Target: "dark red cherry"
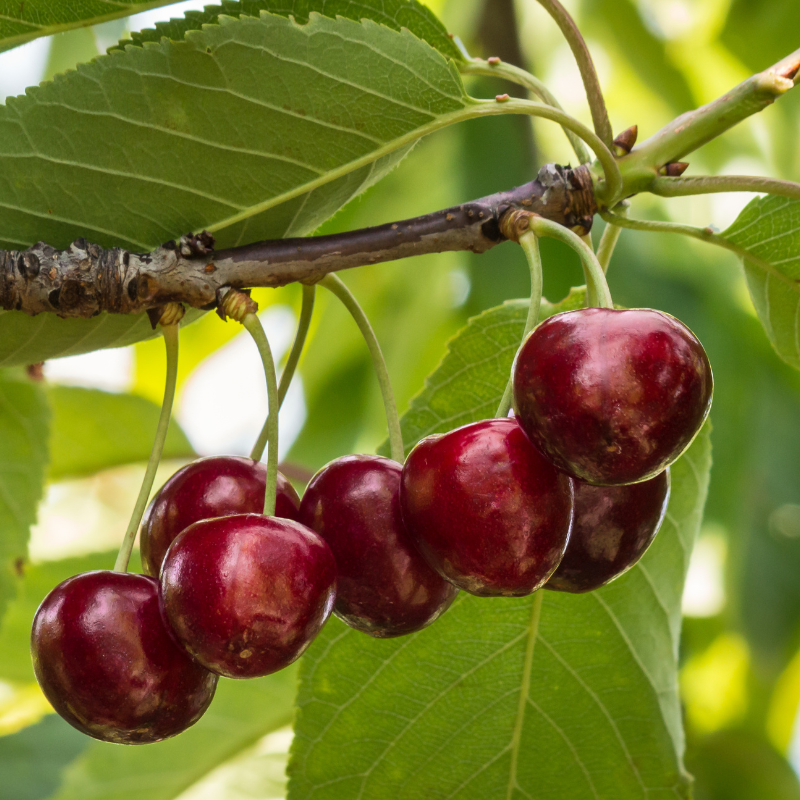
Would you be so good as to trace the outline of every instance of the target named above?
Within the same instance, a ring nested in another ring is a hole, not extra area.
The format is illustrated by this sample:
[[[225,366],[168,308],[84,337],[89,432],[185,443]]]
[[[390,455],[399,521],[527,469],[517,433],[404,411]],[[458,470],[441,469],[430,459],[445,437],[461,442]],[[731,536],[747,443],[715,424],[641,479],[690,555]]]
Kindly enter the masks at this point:
[[[336,565],[329,547],[317,534],[295,521],[253,514],[211,518],[191,525],[180,533],[168,550],[161,570],[161,595],[164,612],[181,644],[204,666],[221,675],[234,678],[258,677],[280,670],[298,658],[321,629],[330,614],[335,600]]]
[[[655,538],[666,512],[669,493],[669,469],[644,482],[622,486],[596,486],[574,479],[575,514],[571,536],[563,560],[544,588],[576,593],[592,591],[614,580],[638,562]]]
[[[308,485],[300,507],[300,521],[317,532],[330,546],[337,564],[337,595],[334,613],[352,627],[377,637],[391,637],[412,633],[430,624],[448,608],[458,591],[430,567],[413,544],[402,520],[399,497],[402,467],[396,462],[379,456],[353,455],[334,460],[319,471]]]
[[[199,665],[176,643],[160,615],[157,580],[148,576],[96,570],[64,580],[47,595],[35,615],[31,637],[32,664],[40,687],[57,712],[75,728],[99,740],[123,744],[142,744],[160,741],[184,731],[201,717],[213,698],[218,678]]]
[[[266,465],[248,458],[233,456],[216,456],[199,459],[178,470],[155,495],[146,512],[141,530],[140,543],[143,568],[146,573],[157,577],[167,549],[180,532],[195,522],[213,517],[249,513],[263,513],[266,482]],[[277,475],[276,516],[297,520],[300,500],[292,485],[282,474]]]
[[[557,314],[546,320],[529,335],[517,354],[513,370],[514,402],[519,423],[534,443],[556,466],[587,482],[602,485],[628,484],[654,477],[680,456],[701,428],[710,408],[713,385],[711,368],[702,345],[687,327],[668,314],[649,309],[622,310],[590,308]]]
[[[573,510],[572,485],[568,477],[557,470],[533,447],[513,418],[487,420],[458,428],[446,434],[425,438],[410,452],[402,473],[401,505],[407,528],[430,565],[459,588],[480,596],[520,596],[530,594],[546,582],[560,562],[569,538]]]

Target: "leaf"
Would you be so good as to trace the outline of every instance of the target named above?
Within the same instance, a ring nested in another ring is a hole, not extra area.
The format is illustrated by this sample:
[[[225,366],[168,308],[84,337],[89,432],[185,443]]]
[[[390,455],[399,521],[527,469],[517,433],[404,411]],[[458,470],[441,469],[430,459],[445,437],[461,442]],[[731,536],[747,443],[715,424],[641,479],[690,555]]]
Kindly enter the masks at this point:
[[[112,744],[92,742],[83,753],[65,772],[59,791],[51,796],[52,800],[172,800],[203,778],[218,766],[237,756],[267,734],[287,725],[291,719],[295,693],[296,667],[292,666],[267,677],[244,681],[221,679],[210,708],[197,724],[178,737],[145,747],[120,747]]]
[[[148,461],[160,411],[159,406],[144,398],[129,394],[116,394],[97,390],[63,386],[51,386],[47,392],[53,414],[51,428],[49,476],[51,480],[90,475],[113,466]],[[170,423],[162,458],[192,458],[195,454],[187,438],[174,418]]]
[[[146,315],[131,315],[103,314],[91,319],[62,319],[53,314],[41,314],[34,317],[18,311],[0,312],[0,367],[18,366],[37,363],[48,359],[85,353],[104,348],[121,347],[159,336],[159,331],[154,331]],[[189,308],[180,324],[182,328],[205,314],[202,310]]]
[[[771,265],[771,271],[749,259],[744,259],[744,269],[749,291],[758,315],[770,341],[781,358],[796,369],[800,369],[800,201],[769,195],[750,202],[723,235]]]
[[[121,2],[117,0],[71,0],[67,3],[56,0],[28,0],[24,3],[17,0],[0,0],[0,52],[4,51],[36,38],[53,34],[79,27],[88,26],[137,13],[141,11],[169,4],[173,0],[151,0],[147,2]]]
[[[0,246],[24,248],[41,239],[59,247],[82,235],[104,246],[122,245],[142,252],[190,230],[213,230],[220,246],[308,233],[398,163],[417,137],[442,115],[463,108],[468,102],[455,67],[436,51],[406,30],[398,32],[369,21],[362,23],[313,15],[305,26],[265,12],[259,19],[220,17],[220,25],[189,32],[185,41],[152,43],[103,56],[0,107]],[[15,311],[0,316],[6,329],[0,339],[0,364],[23,363],[132,341],[150,334],[144,321],[26,319]],[[50,325],[56,329],[52,348],[39,332]]]
[[[155,28],[131,34],[130,40],[123,40],[112,49],[123,48],[132,43],[140,46],[145,42],[158,42],[163,37],[175,40],[183,39],[187,30],[199,30],[204,24],[217,24],[220,15],[236,17],[243,15],[258,17],[261,10],[285,17],[293,16],[299,24],[308,23],[311,14],[315,12],[331,18],[339,16],[355,21],[368,19],[397,31],[406,28],[446,56],[457,61],[463,61],[464,57],[443,25],[429,8],[416,0],[362,0],[357,4],[347,0],[242,0],[235,2],[224,0],[221,5],[208,5],[202,10],[189,10],[184,17],[156,23]]]
[[[37,507],[43,493],[46,463],[49,415],[46,398],[41,387],[26,380],[18,380],[0,373],[0,494],[0,621],[5,611],[7,603],[16,591],[17,575],[26,557],[30,526],[35,522]]]
[[[462,593],[441,621],[416,635],[390,640],[373,640],[335,621],[328,625],[302,661],[295,740],[290,761],[290,800],[369,798],[596,798],[687,797],[689,780],[682,767],[684,745],[677,685],[677,662],[682,588],[691,549],[701,521],[710,464],[709,428],[705,429],[672,469],[672,493],[666,521],[653,546],[639,565],[611,585],[585,596],[545,592],[537,636],[533,637],[533,598],[476,598]],[[444,360],[412,405],[404,428],[407,446],[419,436],[495,413],[524,324],[524,303],[516,301],[477,316],[450,344]]]
[[[59,717],[51,714],[36,724],[9,736],[0,737],[0,767],[3,777],[0,787],[0,800],[41,800],[56,790],[59,784],[62,770],[88,746],[90,739],[73,728]]]

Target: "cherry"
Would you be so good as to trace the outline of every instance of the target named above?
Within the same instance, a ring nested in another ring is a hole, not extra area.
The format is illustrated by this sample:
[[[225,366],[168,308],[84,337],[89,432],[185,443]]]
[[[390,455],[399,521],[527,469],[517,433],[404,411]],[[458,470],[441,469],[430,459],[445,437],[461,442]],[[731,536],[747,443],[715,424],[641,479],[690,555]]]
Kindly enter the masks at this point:
[[[463,426],[448,433],[423,439],[410,453],[402,472],[401,505],[407,528],[430,565],[459,588],[480,596],[520,596],[530,594],[546,582],[560,562],[569,538],[573,509],[572,486],[568,477],[555,469],[531,444],[513,418],[487,420]]]
[[[353,628],[380,638],[404,635],[424,628],[440,616],[454,600],[457,590],[430,567],[413,544],[402,520],[399,497],[402,468],[397,462],[379,456],[353,455],[334,460],[319,471],[308,485],[300,507],[300,521],[317,532],[330,546],[337,563],[337,597],[333,612]]]
[[[194,522],[214,517],[263,511],[266,482],[266,465],[248,458],[233,456],[217,456],[198,459],[177,471],[156,494],[148,507],[141,530],[140,543],[143,568],[146,573],[157,577],[167,549],[180,532]],[[277,477],[276,516],[297,520],[300,500],[292,484],[279,472]]]
[[[655,538],[665,515],[669,496],[669,469],[654,478],[640,483],[621,486],[596,486],[574,479],[575,499],[575,515],[571,537],[562,561],[544,588],[575,593],[592,591],[614,580],[637,563]]]
[[[713,386],[711,369],[703,347],[688,327],[667,314],[649,309],[619,310],[603,308],[590,308],[556,314],[537,327],[520,347],[513,369],[514,402],[519,423],[533,442],[557,467],[586,482],[603,485],[629,484],[654,477],[681,455],[701,428],[710,408]]]
[[[157,580],[148,576],[98,570],[74,576],[55,587],[45,598],[35,616],[30,640],[34,670],[45,696],[64,719],[79,730],[102,741],[124,744],[140,744],[160,741],[184,731],[201,717],[213,698],[218,678],[199,665],[176,643],[160,615]]]
[[[295,521],[253,514],[243,514],[202,520],[183,530],[169,547],[161,571],[161,595],[164,612],[179,641],[202,665],[221,675],[236,678],[256,677],[274,672],[297,660],[329,617],[335,599],[336,565],[328,545],[314,532]]]

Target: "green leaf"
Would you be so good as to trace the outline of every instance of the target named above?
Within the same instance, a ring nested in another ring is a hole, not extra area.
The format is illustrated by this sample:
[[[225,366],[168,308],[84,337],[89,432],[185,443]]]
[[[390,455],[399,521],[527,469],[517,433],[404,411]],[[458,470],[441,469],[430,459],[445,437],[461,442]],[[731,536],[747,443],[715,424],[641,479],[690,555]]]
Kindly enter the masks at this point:
[[[51,714],[39,722],[12,735],[0,737],[0,768],[3,778],[0,784],[0,800],[42,800],[58,788],[62,770],[88,746],[90,739],[73,728],[59,717]]]
[[[41,314],[34,317],[18,311],[0,312],[0,367],[18,366],[37,363],[48,359],[85,353],[104,348],[121,347],[159,336],[160,332],[154,331],[146,315],[129,315],[103,314],[91,319],[64,319],[52,314]],[[181,323],[182,327],[196,320],[206,312],[189,308]]]
[[[690,552],[701,521],[711,461],[708,426],[672,469],[672,492],[666,522],[641,564],[610,585],[586,596],[545,592],[537,636],[533,637],[533,598],[476,598],[462,593],[441,620],[419,634],[392,640],[373,640],[333,620],[303,659],[295,740],[289,767],[291,800],[369,798],[595,798],[688,797],[689,780],[682,766],[684,744],[676,678],[682,589]],[[478,316],[450,343],[447,355],[405,418],[406,444],[412,445],[418,436],[492,415],[501,396],[524,323],[525,303],[512,302]]]
[[[0,621],[5,611],[8,601],[16,591],[17,577],[26,556],[30,526],[35,522],[38,503],[42,496],[46,469],[49,414],[46,398],[41,387],[27,380],[17,380],[0,373],[0,494]]]
[[[725,231],[724,236],[772,266],[770,270],[749,259],[744,259],[744,269],[749,291],[760,320],[771,343],[781,358],[796,369],[800,369],[800,201],[769,195],[750,202],[731,226]]]
[[[174,0],[151,0],[147,2],[122,2],[118,0],[71,0],[67,2],[60,0],[28,0],[24,3],[17,0],[0,0],[0,52],[42,36],[50,35],[79,27],[88,26],[130,15],[149,9],[170,4]]]
[[[284,17],[263,13],[259,19],[220,17],[220,24],[189,32],[186,41],[153,43],[101,57],[0,106],[0,246],[22,248],[42,239],[60,247],[82,235],[102,245],[120,245],[142,251],[191,230],[210,229],[220,246],[308,233],[393,167],[423,133],[443,115],[463,108],[468,102],[455,67],[438,52],[406,30],[398,32],[369,21],[362,23],[314,15],[302,26]],[[150,335],[146,321],[26,319],[16,311],[0,316],[0,364],[15,364],[125,343]]]
[[[113,466],[148,461],[160,411],[156,404],[144,398],[128,394],[115,394],[92,389],[61,386],[52,386],[47,390],[52,412],[49,476],[51,480],[90,475]],[[191,458],[196,454],[177,422],[172,419],[165,443],[163,458]]]
[[[145,747],[124,747],[94,741],[66,771],[59,791],[52,795],[52,800],[172,800],[206,776],[215,768],[242,753],[267,734],[290,723],[295,693],[296,667],[292,666],[268,677],[245,681],[220,680],[215,697],[209,709],[197,724],[178,737]]]
[[[184,17],[156,24],[154,28],[131,34],[130,40],[123,40],[112,49],[123,48],[132,43],[138,45],[148,42],[158,42],[163,37],[175,40],[183,39],[187,30],[199,30],[205,24],[217,24],[220,15],[235,17],[243,15],[258,17],[261,10],[285,17],[293,16],[298,23],[306,24],[313,12],[332,18],[339,16],[355,21],[369,19],[397,31],[406,28],[446,56],[457,61],[463,61],[464,57],[443,25],[429,8],[416,0],[362,0],[358,4],[347,0],[241,0],[237,2],[226,0],[220,5],[210,5],[201,10],[189,10]]]

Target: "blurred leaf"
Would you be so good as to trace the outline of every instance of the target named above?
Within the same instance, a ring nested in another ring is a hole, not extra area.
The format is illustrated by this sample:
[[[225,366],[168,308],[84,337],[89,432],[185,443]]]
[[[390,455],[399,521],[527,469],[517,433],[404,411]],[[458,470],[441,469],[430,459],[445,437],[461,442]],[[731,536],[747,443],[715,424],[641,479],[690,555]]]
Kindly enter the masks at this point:
[[[258,17],[261,10],[285,17],[293,16],[298,24],[306,24],[313,12],[332,18],[339,16],[356,21],[368,19],[397,31],[405,28],[449,58],[462,62],[463,56],[442,24],[428,7],[416,0],[361,0],[356,4],[348,0],[240,0],[236,2],[226,0],[220,5],[208,5],[202,10],[189,10],[184,17],[156,24],[154,28],[131,34],[130,40],[122,40],[115,48],[122,48],[132,43],[138,45],[148,42],[158,42],[163,37],[175,40],[183,39],[187,30],[199,30],[205,24],[217,24],[220,15],[236,17],[243,15]]]
[[[722,42],[754,71],[762,70],[798,48],[797,32],[800,27],[800,6],[792,0],[785,0],[763,4],[754,4],[749,0],[732,0],[721,38]]]
[[[36,724],[10,736],[0,737],[0,770],[2,777],[0,784],[0,800],[42,800],[50,795],[59,785],[63,769],[78,756],[89,744],[91,740],[57,716],[49,715]]]
[[[531,599],[475,598],[462,593],[447,614],[430,629],[396,640],[372,640],[333,620],[303,659],[295,738],[289,769],[291,798],[379,798],[536,796],[557,798],[640,797],[645,791],[688,797],[688,779],[682,769],[683,737],[677,690],[677,655],[682,587],[689,554],[701,520],[710,464],[708,427],[673,468],[672,494],[665,526],[640,565],[606,588],[588,595],[545,594],[537,639],[531,640]],[[403,433],[409,446],[421,435],[492,415],[501,397],[524,322],[524,303],[516,301],[479,316],[449,345],[449,352],[407,414]],[[534,641],[533,659],[526,672],[526,647]]]
[[[752,200],[726,232],[725,237],[772,265],[775,271],[767,271],[752,261],[745,259],[744,267],[749,290],[757,312],[771,342],[780,356],[793,367],[800,370],[800,201],[774,196],[767,196]]]
[[[267,677],[244,681],[221,679],[210,708],[197,724],[178,737],[145,747],[125,747],[92,741],[80,757],[65,770],[60,789],[51,796],[51,800],[170,800],[176,798],[220,765],[242,753],[267,734],[287,725],[291,719],[295,693],[296,667],[292,666]]]
[[[17,595],[10,605],[0,628],[0,680],[23,684],[35,682],[30,655],[30,632],[35,612],[48,593],[57,585],[71,576],[88,571],[113,568],[116,552],[106,552],[30,565],[25,568],[23,578],[19,581]],[[133,572],[140,571],[139,552],[134,550],[130,567]]]
[[[793,738],[798,709],[800,708],[800,652],[793,659],[775,684],[770,704],[767,723],[768,734],[771,742],[782,753],[788,753]]]
[[[0,0],[0,52],[41,36],[45,36],[79,27],[92,25],[109,20],[127,16],[148,9],[170,4],[174,0],[149,0],[149,2],[121,2],[117,0],[72,0],[65,2],[58,0],[27,0],[23,2],[16,0]]]
[[[745,732],[735,731],[725,731],[704,740],[692,751],[693,755],[689,765],[696,778],[695,800],[800,800],[800,783],[791,766],[765,742]]]
[[[49,476],[51,480],[90,475],[113,466],[148,461],[160,411],[159,406],[144,398],[128,394],[115,394],[93,389],[62,386],[50,386],[47,391],[52,411]],[[163,458],[190,458],[196,455],[176,420],[172,418],[164,447]]]
[[[48,359],[85,353],[104,348],[121,347],[161,335],[154,331],[146,315],[101,314],[91,319],[64,319],[52,314],[45,313],[32,317],[20,311],[0,311],[0,367],[34,364]],[[205,312],[198,309],[189,308],[181,323],[182,327],[201,317]]]
[[[41,386],[26,380],[15,380],[0,371],[0,438],[2,457],[0,461],[0,622],[5,612],[7,604],[16,591],[17,578],[26,557],[30,526],[35,522],[37,507],[43,493],[46,466],[49,417],[46,398]]]
[[[491,418],[497,409],[502,391],[498,394],[497,387],[505,384],[510,377],[512,363],[520,344],[529,305],[528,300],[511,300],[472,319],[448,344],[447,351],[438,368],[426,380],[423,390],[411,400],[410,407],[401,420],[404,439],[408,450],[424,437],[437,432],[444,432],[479,419]],[[543,298],[540,314],[540,320],[559,312],[582,307],[585,301],[585,291],[581,288],[574,289],[560,304],[552,304]]]
[[[281,16],[265,14],[259,19],[244,17],[189,33],[187,40],[112,53],[8,102],[0,111],[0,245],[20,248],[42,239],[61,247],[80,234],[106,245],[122,245],[143,251],[186,231],[207,228],[216,232],[218,246],[308,233],[394,166],[411,146],[394,151],[397,140],[467,103],[458,73],[438,52],[406,31],[396,32],[377,24],[316,16],[303,27]],[[0,318],[11,331],[0,339],[0,363],[25,363],[90,348],[85,342],[95,337],[94,348],[148,336],[144,321],[107,322],[105,317],[56,326],[62,340],[37,337],[49,314],[33,321],[11,311]],[[125,203],[108,203],[108,197],[125,197]]]

